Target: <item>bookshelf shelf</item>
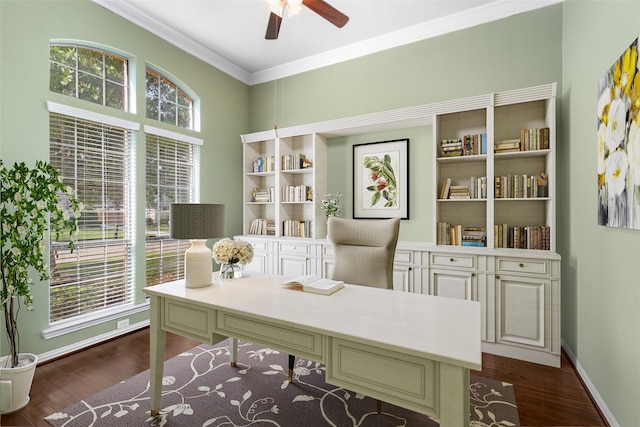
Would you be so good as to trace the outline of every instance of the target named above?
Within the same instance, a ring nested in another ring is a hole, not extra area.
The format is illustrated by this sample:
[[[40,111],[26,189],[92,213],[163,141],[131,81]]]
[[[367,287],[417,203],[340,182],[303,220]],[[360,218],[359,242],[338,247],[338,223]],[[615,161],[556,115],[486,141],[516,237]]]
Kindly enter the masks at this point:
[[[556,116],[555,83],[540,87],[490,94],[488,102],[480,108],[476,105],[458,105],[459,110],[435,115],[433,128],[434,188],[438,203],[434,203],[434,224],[433,233],[437,243],[452,241],[438,234],[458,227],[464,233],[465,227],[484,228],[487,248],[503,248],[493,238],[494,228],[507,226],[515,234],[517,230],[533,227],[543,227],[548,236],[548,242],[544,250],[556,251],[555,224],[555,182]],[[470,199],[451,199],[444,193],[455,186],[459,197],[466,197],[465,186],[469,188]],[[535,248],[515,241],[518,237],[514,237],[508,248],[518,251]],[[486,178],[486,187],[478,185],[476,180]],[[464,210],[455,207],[457,202],[466,202]]]

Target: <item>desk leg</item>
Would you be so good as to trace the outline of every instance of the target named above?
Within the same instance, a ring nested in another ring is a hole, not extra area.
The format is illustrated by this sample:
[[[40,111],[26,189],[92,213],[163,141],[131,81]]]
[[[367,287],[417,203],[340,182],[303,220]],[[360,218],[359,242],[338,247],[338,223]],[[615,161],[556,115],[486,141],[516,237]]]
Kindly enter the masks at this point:
[[[440,426],[463,427],[468,427],[470,423],[470,373],[469,369],[442,363],[440,365]]]
[[[162,390],[162,384],[164,359],[166,339],[166,331],[162,330],[161,311],[162,298],[155,296],[151,296],[150,299],[150,404],[151,416],[155,416],[159,415],[160,409],[160,402]]]
[[[237,365],[237,359],[238,343],[238,339],[236,338],[230,338],[230,366],[232,367],[236,367]]]

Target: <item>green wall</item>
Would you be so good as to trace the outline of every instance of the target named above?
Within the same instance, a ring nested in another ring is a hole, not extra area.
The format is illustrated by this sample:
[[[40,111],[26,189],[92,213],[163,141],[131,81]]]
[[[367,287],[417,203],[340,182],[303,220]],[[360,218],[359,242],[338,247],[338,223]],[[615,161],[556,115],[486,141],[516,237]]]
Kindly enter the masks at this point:
[[[95,43],[119,49],[133,56],[136,64],[135,77],[138,83],[136,91],[138,114],[124,113],[117,114],[123,118],[172,130],[172,127],[144,118],[144,66],[147,61],[178,78],[198,95],[201,101],[201,133],[191,133],[203,139],[201,181],[201,201],[206,202],[225,203],[227,207],[228,229],[229,236],[241,232],[242,211],[239,196],[242,192],[242,148],[239,135],[247,131],[249,112],[249,88],[244,84],[88,0],[64,1],[24,1],[0,0],[0,156],[6,164],[23,161],[32,166],[36,159],[49,159],[49,133],[47,101],[71,103],[75,106],[97,112],[114,111],[85,101],[74,100],[49,92],[49,39],[70,39]],[[34,312],[30,313],[23,309],[20,314],[22,351],[40,354],[115,330],[115,321],[49,340],[42,339],[40,332],[48,327],[48,293],[46,285],[38,284],[32,287],[36,303]],[[136,258],[137,293],[136,303],[144,302],[144,253],[140,250]],[[137,139],[137,159],[140,170],[144,171],[144,139],[141,131]],[[144,177],[139,175],[137,189],[138,206],[144,205]],[[144,225],[137,234],[137,245],[144,248]],[[145,312],[129,318],[132,324],[148,318]],[[144,224],[144,211],[137,218],[138,224]],[[6,353],[7,349],[3,344],[1,353]]]
[[[569,0],[564,3],[564,35],[562,111],[562,132],[559,136],[559,196],[558,247],[563,257],[562,288],[562,337],[571,349],[619,424],[623,426],[636,426],[640,417],[640,269],[640,231],[610,228],[597,225],[597,166],[596,109],[598,80],[640,34],[640,1],[585,1]]]
[[[71,1],[0,1],[0,157],[9,162],[48,157],[48,125],[45,101],[61,101],[48,91],[48,42],[50,38],[76,38],[102,43],[132,53],[140,65],[136,75],[141,79],[144,61],[149,61],[178,77],[202,98],[202,135],[203,139],[202,201],[227,203],[229,210],[229,234],[241,232],[241,170],[241,147],[238,134],[320,121],[553,82],[559,82],[558,115],[558,245],[562,258],[562,338],[619,425],[638,425],[640,393],[640,287],[640,232],[596,226],[596,162],[595,109],[597,80],[639,33],[640,0],[614,1],[567,0],[560,4],[268,83],[248,87],[87,0]],[[329,141],[330,191],[342,191],[348,217],[351,213],[351,152],[353,144],[410,137],[410,220],[402,223],[402,240],[432,240],[431,126],[398,131],[336,138]],[[44,342],[39,332],[46,327],[46,305],[40,304],[30,318],[23,336],[24,350],[39,353],[113,329],[111,324]],[[35,288],[37,302],[46,301],[46,286]],[[140,97],[137,111],[145,111]],[[132,119],[149,123],[138,114]],[[78,102],[83,108],[100,109]]]
[[[276,124],[279,128],[429,103],[554,82],[562,82],[562,4],[549,7],[457,32],[418,42],[280,80],[251,87],[251,130],[256,131],[270,129]],[[330,168],[328,187],[331,192],[342,191],[346,207],[345,217],[351,216],[352,184],[352,144],[410,137],[410,220],[402,222],[399,239],[413,241],[433,241],[432,230],[433,194],[432,127],[371,134],[330,139],[328,156]],[[545,31],[540,31],[541,22],[545,22]]]

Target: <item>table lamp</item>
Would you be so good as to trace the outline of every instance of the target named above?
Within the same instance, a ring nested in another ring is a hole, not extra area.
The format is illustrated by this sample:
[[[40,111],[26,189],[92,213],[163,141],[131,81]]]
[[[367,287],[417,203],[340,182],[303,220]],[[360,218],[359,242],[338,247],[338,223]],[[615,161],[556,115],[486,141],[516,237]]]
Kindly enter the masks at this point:
[[[190,239],[192,245],[185,253],[185,288],[197,288],[212,285],[212,252],[206,245],[206,239],[224,237],[226,233],[225,229],[226,222],[225,205],[217,204],[171,204],[170,211],[170,237],[176,239]]]

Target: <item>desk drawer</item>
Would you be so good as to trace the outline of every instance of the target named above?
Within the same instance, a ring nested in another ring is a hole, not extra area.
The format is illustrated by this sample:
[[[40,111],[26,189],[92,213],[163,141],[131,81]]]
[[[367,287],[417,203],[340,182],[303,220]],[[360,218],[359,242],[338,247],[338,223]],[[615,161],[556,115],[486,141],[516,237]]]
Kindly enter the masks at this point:
[[[278,350],[319,362],[324,363],[323,344],[323,335],[292,327],[257,319],[253,319],[231,313],[218,311],[216,315],[215,332],[222,335],[234,337],[268,346]]]
[[[542,259],[497,258],[496,261],[496,271],[499,273],[520,273],[544,275],[549,275],[549,261]]]
[[[438,409],[439,364],[433,361],[420,358],[391,350],[335,338],[329,338],[329,345],[326,378],[327,383],[342,387],[394,404],[422,413],[430,415],[438,415]]]
[[[165,299],[162,308],[164,311],[162,328],[167,331],[172,332],[198,340],[202,342],[213,343],[213,309],[209,309],[191,304],[184,304],[179,301],[169,299]]]
[[[447,253],[431,253],[430,266],[454,267],[459,268],[466,268],[471,269],[476,268],[476,256],[474,255],[459,254]]]

